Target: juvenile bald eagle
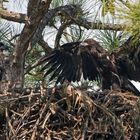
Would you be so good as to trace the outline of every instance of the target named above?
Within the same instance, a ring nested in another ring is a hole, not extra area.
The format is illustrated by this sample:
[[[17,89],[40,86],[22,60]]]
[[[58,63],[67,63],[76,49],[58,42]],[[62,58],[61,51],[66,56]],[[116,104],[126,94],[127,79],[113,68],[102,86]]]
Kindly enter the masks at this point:
[[[126,54],[127,55],[127,59],[123,57],[122,58],[123,54],[118,55],[119,53],[110,54],[104,49],[100,46],[98,42],[92,39],[87,39],[83,41],[67,43],[54,50],[48,55],[43,58],[43,62],[47,62],[43,68],[42,70],[47,70],[44,75],[46,76],[51,73],[51,76],[50,81],[54,79],[55,78],[57,78],[56,83],[63,83],[65,80],[71,82],[80,81],[82,76],[85,80],[89,80],[91,81],[100,79],[102,82],[102,89],[110,89],[111,86],[116,85],[121,87],[124,84],[123,81],[127,81],[128,83],[128,79],[140,81],[140,75],[139,76],[135,76],[133,72],[136,72],[140,74],[140,52],[137,55],[137,59],[139,60],[134,60],[136,56],[136,52],[135,51],[136,47],[131,51]],[[123,46],[120,51],[120,52],[123,51]],[[127,43],[123,45],[125,46]]]
[[[50,81],[57,77],[56,84],[60,82],[61,83],[62,83],[66,80],[70,82],[80,81],[82,76],[85,80],[89,80],[91,81],[101,79],[102,81],[102,88],[105,89],[109,89],[113,82],[117,82],[118,85],[119,83],[119,79],[114,57],[113,56],[108,54],[107,51],[100,46],[99,43],[92,39],[85,39],[87,40],[77,42],[67,43],[63,45],[58,49],[53,50],[49,55],[43,58],[43,62],[47,62],[45,66],[44,66],[42,70],[48,69],[45,74],[45,76],[46,76],[51,73],[52,73],[52,75],[50,79]]]

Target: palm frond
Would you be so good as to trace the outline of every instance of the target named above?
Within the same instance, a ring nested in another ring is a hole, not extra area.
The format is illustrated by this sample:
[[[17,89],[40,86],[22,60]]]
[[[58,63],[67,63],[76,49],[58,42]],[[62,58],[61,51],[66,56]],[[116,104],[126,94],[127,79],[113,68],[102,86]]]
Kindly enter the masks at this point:
[[[1,20],[0,21],[0,41],[4,42],[8,42],[9,41],[9,37],[10,37],[12,31],[11,30],[11,26],[8,22]]]
[[[25,13],[27,13],[27,6],[28,0],[13,0],[11,1],[6,3],[6,7],[8,10],[20,13],[20,12]]]
[[[65,4],[63,0],[53,0],[51,3],[50,8],[55,8],[59,6],[61,6],[66,4],[66,0],[65,2]]]
[[[125,40],[126,36],[123,32],[117,31],[104,30],[100,30],[97,32],[97,36],[96,37],[99,41],[101,45],[102,46],[107,49],[107,50],[112,51],[119,47]]]
[[[140,36],[140,1],[138,0],[134,1],[136,2],[133,1],[133,3],[130,3],[124,6],[120,9],[119,10],[121,11],[119,16],[117,16],[123,20],[125,25],[126,25],[125,31],[130,34],[131,37],[132,35],[134,42],[135,42],[139,40]]]

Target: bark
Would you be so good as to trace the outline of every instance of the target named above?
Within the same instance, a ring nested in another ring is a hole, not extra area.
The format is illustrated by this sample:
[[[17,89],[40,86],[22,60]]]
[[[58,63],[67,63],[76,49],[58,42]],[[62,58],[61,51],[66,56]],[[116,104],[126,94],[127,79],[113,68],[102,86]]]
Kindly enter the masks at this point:
[[[0,52],[0,68],[2,68],[2,73],[0,81],[0,92],[4,92],[8,90],[9,88],[9,87],[11,80],[12,73],[10,65],[10,61],[11,55],[8,56],[10,57],[5,56],[3,52],[1,50]]]
[[[0,10],[0,17],[6,20],[17,22],[22,23],[26,23],[28,20],[28,18],[26,14],[11,12],[13,11],[9,11],[1,9]]]

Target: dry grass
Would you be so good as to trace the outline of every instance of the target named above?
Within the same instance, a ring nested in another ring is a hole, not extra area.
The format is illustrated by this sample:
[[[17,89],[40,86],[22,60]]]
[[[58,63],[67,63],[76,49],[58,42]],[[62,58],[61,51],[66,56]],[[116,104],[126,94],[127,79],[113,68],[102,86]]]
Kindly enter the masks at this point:
[[[14,97],[11,95],[1,95],[0,104],[4,110],[0,112],[5,112],[3,116],[0,117],[0,118],[4,119],[0,125],[1,128],[0,133],[0,139],[19,140],[70,140],[129,140],[138,139],[139,135],[140,121],[140,107],[139,98],[128,92],[110,91],[106,91],[98,93],[78,90],[70,86],[64,88],[46,89],[48,90],[40,89],[37,93],[32,90],[27,94],[23,93],[23,95],[14,95]]]

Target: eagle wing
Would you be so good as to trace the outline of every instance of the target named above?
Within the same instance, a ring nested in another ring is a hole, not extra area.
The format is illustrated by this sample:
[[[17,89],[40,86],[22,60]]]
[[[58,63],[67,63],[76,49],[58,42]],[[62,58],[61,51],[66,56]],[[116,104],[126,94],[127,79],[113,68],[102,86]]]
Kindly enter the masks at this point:
[[[44,60],[47,62],[42,69],[42,71],[46,70],[45,75],[44,73],[45,78],[48,74],[51,74],[51,78],[49,80],[51,81],[56,78],[56,84],[60,82],[61,83],[62,83],[66,80],[70,81],[69,82],[73,81],[77,81],[77,78],[79,78],[81,74],[80,73],[80,59],[75,52],[74,53],[73,47],[75,47],[74,49],[78,46],[74,46],[78,43],[77,42],[75,43],[71,43],[73,44],[68,43],[64,45],[62,45],[60,49],[57,49],[53,51],[47,56],[45,56]]]
[[[49,54],[44,60],[46,61],[46,63],[42,70],[46,70],[46,71],[44,76],[48,76],[46,75],[51,74],[51,75],[50,81],[57,77],[56,83],[62,83],[66,80],[70,82],[80,81],[82,76],[85,80],[89,80],[91,81],[96,80],[100,78],[102,78],[103,74],[104,74],[103,71],[107,71],[108,72],[104,75],[109,74],[109,77],[112,70],[113,72],[113,66],[110,59],[106,52],[95,40],[91,39],[87,39],[86,41],[80,42],[67,43],[61,46],[60,49],[56,49]]]

